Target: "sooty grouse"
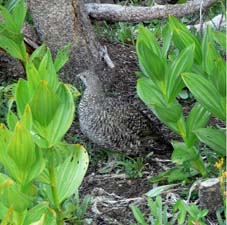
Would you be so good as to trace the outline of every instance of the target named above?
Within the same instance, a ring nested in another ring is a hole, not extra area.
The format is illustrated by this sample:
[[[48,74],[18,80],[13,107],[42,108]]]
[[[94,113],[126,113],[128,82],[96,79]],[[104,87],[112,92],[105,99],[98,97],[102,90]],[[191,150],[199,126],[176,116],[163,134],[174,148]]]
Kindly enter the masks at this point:
[[[154,133],[149,125],[150,121],[143,114],[128,103],[121,100],[115,97],[110,97],[106,96],[103,90],[101,82],[97,76],[97,75],[90,71],[86,71],[77,75],[83,82],[85,86],[85,90],[81,99],[78,110],[79,112],[79,118],[80,128],[83,134],[89,138],[94,143],[100,146],[111,149],[125,152],[131,155],[134,155],[143,152],[145,149],[146,153],[150,148],[150,151],[154,150],[154,140],[158,137]]]

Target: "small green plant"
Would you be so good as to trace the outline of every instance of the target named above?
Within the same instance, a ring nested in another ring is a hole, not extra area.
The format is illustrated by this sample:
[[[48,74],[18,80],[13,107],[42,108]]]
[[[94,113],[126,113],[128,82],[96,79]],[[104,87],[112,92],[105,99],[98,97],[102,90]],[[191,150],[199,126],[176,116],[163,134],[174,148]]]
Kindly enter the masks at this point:
[[[134,159],[129,157],[126,158],[126,159],[117,162],[117,167],[119,166],[123,166],[124,168],[125,173],[129,176],[129,178],[135,179],[136,178],[141,178],[143,176],[142,172],[144,168],[144,162],[143,158],[139,157]]]
[[[174,205],[173,207],[173,211],[177,216],[178,217],[173,216],[172,218],[168,218],[168,209],[169,211],[168,205],[163,206],[162,198],[159,196],[154,200],[148,197],[148,205],[150,210],[149,214],[146,220],[146,218],[143,214],[139,208],[133,205],[131,207],[133,214],[137,222],[142,225],[149,225],[147,224],[156,225],[172,225],[176,224],[176,219],[178,225],[192,225],[196,224],[205,225],[205,216],[207,215],[208,211],[209,210],[204,209],[202,210],[198,208],[195,204],[188,204],[182,200],[178,200]]]
[[[62,139],[72,123],[75,109],[73,95],[70,86],[59,81],[57,73],[63,65],[67,62],[69,53],[69,45],[59,50],[55,60],[53,60],[49,49],[44,45],[40,47],[29,56],[26,51],[25,45],[23,41],[23,34],[20,33],[26,14],[26,7],[23,0],[16,3],[10,13],[4,6],[0,6],[0,10],[1,14],[4,19],[4,23],[0,24],[0,47],[14,57],[22,62],[26,71],[27,79],[20,79],[15,86],[15,88],[7,116],[7,124],[0,124],[0,162],[6,173],[0,173],[0,218],[1,224],[29,225],[32,224],[53,224],[64,225],[64,219],[71,218],[72,213],[70,204],[64,204],[78,189],[86,172],[88,165],[88,156],[86,151],[80,144],[68,144]],[[14,101],[16,104],[16,111],[11,109]]]
[[[149,225],[147,224],[156,225],[170,225],[169,221],[168,223],[168,218],[167,213],[168,207],[166,204],[163,208],[162,200],[160,196],[158,196],[154,201],[150,198],[148,198],[148,204],[150,212],[149,214],[148,223],[146,221],[145,217],[139,208],[133,205],[131,207],[133,214],[137,222],[142,225]]]
[[[200,152],[199,145],[199,140],[207,145],[219,156],[224,156],[226,139],[224,130],[215,128],[205,128],[211,116],[214,115],[225,121],[226,90],[225,83],[226,83],[225,70],[226,66],[224,61],[220,54],[215,47],[217,45],[225,50],[225,44],[224,39],[226,38],[224,33],[216,32],[208,28],[202,40],[190,33],[186,27],[174,17],[169,17],[169,24],[164,27],[162,33],[162,46],[160,46],[152,33],[142,26],[139,27],[139,33],[137,41],[137,53],[142,73],[139,74],[141,78],[137,81],[137,91],[139,96],[151,109],[158,118],[183,138],[183,142],[175,141],[171,141],[174,148],[171,160],[189,171],[195,170],[205,177],[208,173]],[[182,107],[177,100],[177,96],[186,85],[197,101],[190,112],[186,119],[184,116]],[[172,43],[175,50],[169,56],[170,47]]]

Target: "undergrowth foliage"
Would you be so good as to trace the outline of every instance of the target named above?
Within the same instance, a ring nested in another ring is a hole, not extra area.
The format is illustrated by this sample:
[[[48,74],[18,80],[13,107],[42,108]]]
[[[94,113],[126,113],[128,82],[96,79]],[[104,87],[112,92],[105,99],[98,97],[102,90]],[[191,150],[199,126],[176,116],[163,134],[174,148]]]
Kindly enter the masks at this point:
[[[149,30],[142,26],[139,27],[139,32],[136,49],[141,69],[140,77],[137,83],[137,91],[139,96],[150,108],[159,119],[171,129],[182,137],[183,142],[175,141],[171,141],[174,148],[172,156],[172,161],[181,167],[173,171],[176,179],[184,180],[188,177],[183,176],[182,169],[185,169],[199,173],[204,177],[208,177],[208,172],[199,147],[200,142],[205,143],[217,156],[221,157],[226,155],[225,148],[226,138],[224,129],[211,127],[206,127],[212,115],[217,117],[221,120],[226,121],[226,75],[225,77],[226,66],[225,61],[217,50],[216,46],[224,50],[226,35],[220,32],[214,31],[208,26],[202,39],[194,35],[180,22],[175,17],[169,17],[169,23],[162,29],[162,46],[160,46],[155,37]],[[177,99],[178,95],[185,86],[189,89],[197,101],[190,111],[189,115],[185,118],[182,107]],[[171,51],[174,46],[175,51]]]
[[[214,165],[219,169],[219,176],[224,208],[217,209],[216,216],[220,225],[225,224],[226,214],[226,193],[223,187],[226,177],[226,173],[221,167],[225,165],[224,158],[226,155],[226,128],[206,126],[212,116],[216,117],[224,123],[226,120],[226,64],[221,54],[226,48],[226,34],[221,32],[215,31],[208,26],[202,38],[191,33],[180,21],[171,16],[167,25],[162,28],[161,44],[159,44],[153,33],[143,26],[139,26],[139,33],[137,41],[136,48],[141,70],[138,74],[137,91],[138,95],[162,122],[175,132],[182,137],[182,141],[171,141],[174,149],[172,156],[172,160],[176,165],[176,167],[164,172],[157,176],[149,180],[153,183],[167,179],[168,182],[179,180],[184,182],[194,175],[199,175],[206,179],[213,173],[210,170],[209,163],[214,163],[218,157],[222,159]],[[155,200],[149,199],[148,203],[150,210],[149,218],[146,218],[140,210],[134,205],[131,207],[136,220],[140,224],[144,225],[149,224],[191,224],[206,224],[205,216],[209,213],[207,209],[200,210],[196,205],[179,199],[173,206],[173,211],[176,215],[170,220],[167,217],[167,206],[163,207],[161,198],[159,195]],[[188,88],[196,100],[196,102],[193,106],[187,117],[184,115],[182,106],[178,101],[178,97],[183,88]],[[172,184],[158,187],[147,193],[148,196],[153,197],[161,194],[161,190],[168,189],[176,184]],[[204,160],[204,148],[201,148],[201,143],[206,145],[205,152],[208,147],[212,153],[213,158]],[[223,218],[220,212],[224,212]]]
[[[22,62],[26,71],[27,79],[20,79],[15,86],[11,102],[7,116],[7,124],[0,124],[0,163],[3,165],[5,173],[0,173],[0,219],[2,224],[14,224],[18,225],[41,224],[64,224],[63,220],[75,216],[71,202],[64,204],[78,189],[82,181],[88,166],[88,156],[86,150],[79,144],[69,144],[62,140],[72,123],[75,109],[73,95],[69,86],[59,81],[57,73],[68,60],[69,46],[62,48],[58,53],[54,61],[53,60],[49,49],[44,45],[35,50],[31,56],[27,54],[21,30],[26,14],[26,7],[24,1],[20,0],[15,4],[13,9],[9,12],[7,8],[0,6],[0,11],[4,21],[0,26],[0,47],[12,56]],[[16,111],[11,109],[14,101],[16,104]]]

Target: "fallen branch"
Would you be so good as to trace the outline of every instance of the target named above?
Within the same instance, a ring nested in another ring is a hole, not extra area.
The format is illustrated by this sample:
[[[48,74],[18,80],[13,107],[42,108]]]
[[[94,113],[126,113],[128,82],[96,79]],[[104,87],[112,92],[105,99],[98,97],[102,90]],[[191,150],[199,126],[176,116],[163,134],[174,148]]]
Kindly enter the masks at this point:
[[[200,11],[201,7],[201,1],[199,0],[188,1],[188,2],[184,4],[168,5],[156,5],[152,7],[125,6],[118,5],[112,4],[107,4],[89,3],[84,5],[89,16],[97,20],[117,21],[128,22],[137,22],[148,21],[154,19],[161,19],[166,18],[170,15],[177,17],[181,17]],[[217,2],[217,0],[205,0],[202,6],[203,10],[210,7],[213,4]]]

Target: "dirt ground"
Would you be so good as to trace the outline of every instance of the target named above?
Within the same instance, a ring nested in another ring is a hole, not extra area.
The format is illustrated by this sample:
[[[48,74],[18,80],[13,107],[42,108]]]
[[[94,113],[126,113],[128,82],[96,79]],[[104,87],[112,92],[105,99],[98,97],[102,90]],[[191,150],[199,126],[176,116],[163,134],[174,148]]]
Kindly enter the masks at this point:
[[[143,162],[144,166],[141,178],[130,179],[127,174],[120,172],[115,169],[108,173],[102,173],[103,169],[107,167],[109,162],[106,157],[96,160],[101,150],[84,137],[79,130],[79,125],[76,119],[69,133],[69,137],[77,136],[74,140],[78,140],[86,145],[90,147],[90,165],[84,181],[80,189],[80,193],[81,197],[87,194],[92,195],[92,200],[86,217],[93,219],[92,225],[105,225],[112,224],[121,225],[119,224],[128,225],[136,222],[131,212],[130,205],[135,204],[146,212],[147,210],[145,193],[157,185],[151,184],[148,179],[174,166],[170,161],[172,149],[169,143],[172,139],[179,139],[179,137],[172,132],[155,117],[152,113],[138,98],[136,94],[136,73],[139,69],[135,49],[133,46],[118,43],[114,45],[105,40],[101,40],[102,45],[107,45],[109,55],[115,65],[115,69],[103,71],[99,76],[103,83],[106,91],[113,93],[124,100],[129,102],[137,108],[146,113],[149,118],[154,129],[160,137],[160,142],[155,148],[156,150],[152,156]],[[176,199],[178,190],[170,190]],[[191,108],[186,103],[185,108]],[[97,161],[95,164],[93,160]]]

